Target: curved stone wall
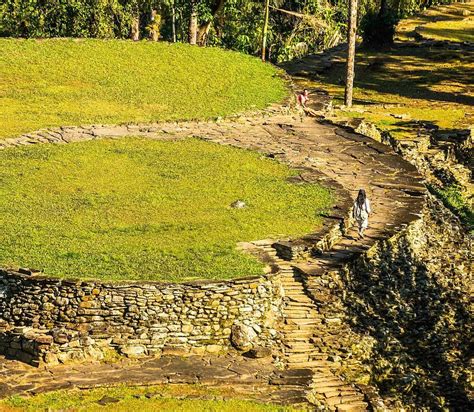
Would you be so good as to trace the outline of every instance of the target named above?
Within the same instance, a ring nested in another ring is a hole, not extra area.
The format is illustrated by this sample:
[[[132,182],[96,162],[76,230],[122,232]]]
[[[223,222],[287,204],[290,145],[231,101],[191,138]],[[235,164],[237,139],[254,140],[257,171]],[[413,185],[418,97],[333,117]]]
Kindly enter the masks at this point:
[[[89,281],[76,281],[46,278],[40,275],[0,270],[0,317],[8,323],[0,338],[0,350],[10,356],[22,359],[30,363],[63,361],[91,356],[100,358],[107,349],[113,349],[130,356],[150,355],[168,351],[187,353],[218,352],[231,346],[231,334],[244,334],[253,345],[269,347],[276,341],[275,321],[279,318],[282,293],[278,274],[230,281],[181,284],[147,283],[122,283],[118,284]]]

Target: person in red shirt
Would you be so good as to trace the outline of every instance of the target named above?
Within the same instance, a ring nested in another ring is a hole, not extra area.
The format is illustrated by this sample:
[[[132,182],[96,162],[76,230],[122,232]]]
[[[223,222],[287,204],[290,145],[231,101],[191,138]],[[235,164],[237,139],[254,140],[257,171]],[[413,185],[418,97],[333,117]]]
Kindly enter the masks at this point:
[[[306,104],[309,100],[309,93],[307,89],[304,89],[303,92],[297,95],[297,100],[298,104],[304,108],[306,108]]]

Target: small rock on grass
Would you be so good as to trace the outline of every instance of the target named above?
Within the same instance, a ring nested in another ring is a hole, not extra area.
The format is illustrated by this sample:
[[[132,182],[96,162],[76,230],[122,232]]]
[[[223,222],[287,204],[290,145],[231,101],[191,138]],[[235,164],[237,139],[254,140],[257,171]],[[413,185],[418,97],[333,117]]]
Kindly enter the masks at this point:
[[[233,208],[240,209],[241,209],[246,207],[246,203],[244,201],[240,200],[235,200],[237,201],[232,202],[230,206]]]
[[[116,398],[108,396],[103,396],[99,401],[98,399],[97,403],[103,406],[109,404],[114,403],[118,403],[120,400]]]

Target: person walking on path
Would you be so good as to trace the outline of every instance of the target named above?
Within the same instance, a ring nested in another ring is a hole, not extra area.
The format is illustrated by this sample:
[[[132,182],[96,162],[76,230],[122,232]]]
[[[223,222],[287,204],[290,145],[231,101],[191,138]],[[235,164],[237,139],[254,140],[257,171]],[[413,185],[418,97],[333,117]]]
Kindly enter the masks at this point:
[[[364,189],[360,189],[357,198],[354,203],[353,210],[353,216],[356,221],[358,225],[358,233],[360,238],[365,238],[363,233],[365,229],[367,229],[369,221],[368,220],[371,210],[370,203],[367,197]]]

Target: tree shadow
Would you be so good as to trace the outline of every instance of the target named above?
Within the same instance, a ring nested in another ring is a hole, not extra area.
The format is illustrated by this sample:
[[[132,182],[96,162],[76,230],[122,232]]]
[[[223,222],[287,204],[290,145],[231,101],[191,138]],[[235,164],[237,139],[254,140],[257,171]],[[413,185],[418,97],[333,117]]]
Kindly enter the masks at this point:
[[[465,70],[438,64],[441,60],[445,63],[470,61],[474,59],[472,54],[467,51],[463,54],[452,50],[414,47],[400,47],[394,46],[390,51],[375,53],[367,50],[365,56],[358,55],[356,66],[356,73],[355,86],[362,89],[372,90],[377,92],[398,95],[412,99],[454,103],[466,105],[474,105],[474,96],[462,93],[439,90],[442,85],[446,88],[446,83],[462,85],[468,88],[472,82],[472,75],[466,64]],[[344,63],[336,63],[332,70],[328,71],[321,76],[324,81],[336,85],[340,85],[340,79],[343,75]],[[445,55],[446,59],[441,59],[440,54]],[[437,86],[437,90],[432,89]]]
[[[431,36],[435,36],[444,40],[456,42],[458,41],[461,42],[474,42],[474,36],[471,29],[465,28],[439,28],[429,27],[427,28],[421,28],[421,33],[426,33]],[[449,18],[445,20],[450,20]]]
[[[466,303],[469,299],[464,288],[469,281],[448,270],[442,273],[433,273],[426,261],[416,258],[411,244],[401,237],[396,247],[390,242],[382,243],[376,259],[358,261],[353,264],[350,277],[346,278],[347,296],[345,303],[353,330],[362,335],[370,335],[375,341],[370,360],[373,379],[384,395],[397,394],[405,403],[422,409],[439,410],[446,406],[453,410],[465,411],[474,409],[473,400],[469,398],[467,373],[473,353],[471,338],[473,319]]]

